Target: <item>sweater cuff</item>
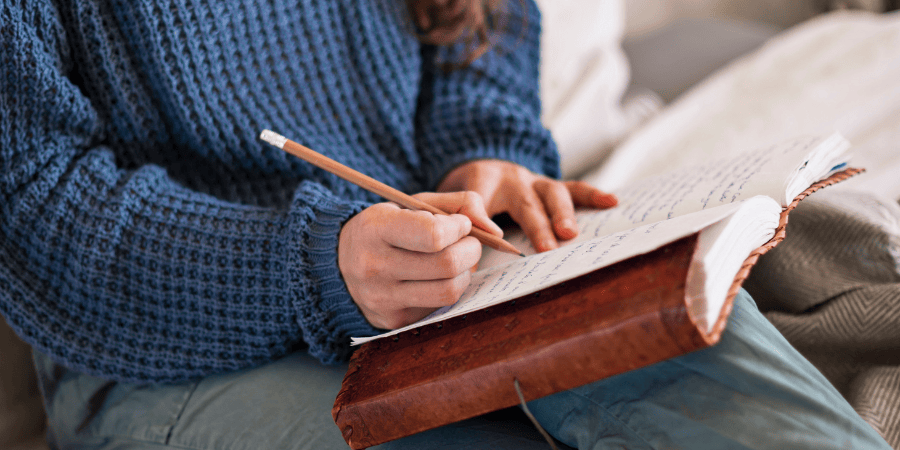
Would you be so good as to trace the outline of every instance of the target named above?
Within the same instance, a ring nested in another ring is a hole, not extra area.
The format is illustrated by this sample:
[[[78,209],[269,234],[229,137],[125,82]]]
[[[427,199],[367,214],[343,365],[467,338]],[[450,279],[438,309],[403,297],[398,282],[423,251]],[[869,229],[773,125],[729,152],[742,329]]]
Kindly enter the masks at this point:
[[[428,188],[434,190],[447,174],[456,167],[469,161],[483,159],[492,159],[509,161],[517,164],[535,173],[557,179],[561,176],[559,156],[555,146],[552,140],[538,142],[538,146],[524,146],[517,142],[510,145],[485,145],[455,153],[448,157],[442,159],[429,171]]]
[[[337,256],[340,230],[344,223],[370,204],[363,202],[350,202],[342,200],[320,185],[305,182],[298,189],[292,211],[291,263],[290,272],[293,302],[298,313],[298,321],[303,333],[304,340],[309,346],[310,354],[326,364],[336,364],[347,360],[351,354],[350,337],[375,335],[380,332],[370,325],[352,299],[339,270]]]

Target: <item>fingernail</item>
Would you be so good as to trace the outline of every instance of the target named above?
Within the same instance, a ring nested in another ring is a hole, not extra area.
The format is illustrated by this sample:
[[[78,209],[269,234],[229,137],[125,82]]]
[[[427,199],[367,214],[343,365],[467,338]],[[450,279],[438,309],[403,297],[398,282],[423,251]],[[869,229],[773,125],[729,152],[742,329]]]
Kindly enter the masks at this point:
[[[578,233],[577,226],[576,222],[572,219],[565,219],[560,222],[558,236],[563,239],[570,239],[575,237]]]
[[[542,241],[541,241],[539,250],[542,251],[547,251],[552,250],[556,248],[556,242],[553,240],[547,239]]]
[[[496,223],[489,219],[488,224],[487,231],[491,232],[494,234],[498,235],[499,237],[503,237],[503,231]]]
[[[607,208],[615,206],[618,204],[618,198],[613,194],[599,194],[595,194],[595,201],[598,207],[603,208]]]

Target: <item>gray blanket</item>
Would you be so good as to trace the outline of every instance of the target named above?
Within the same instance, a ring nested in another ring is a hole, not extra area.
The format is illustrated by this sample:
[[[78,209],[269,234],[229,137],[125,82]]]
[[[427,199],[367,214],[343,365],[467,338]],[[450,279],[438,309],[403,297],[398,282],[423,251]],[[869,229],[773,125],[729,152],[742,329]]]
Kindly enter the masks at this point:
[[[801,353],[817,366],[867,422],[871,425],[895,448],[900,449],[900,208],[895,200],[878,198],[870,194],[826,188],[804,200],[790,213],[785,240],[759,260],[744,285],[767,317]]]

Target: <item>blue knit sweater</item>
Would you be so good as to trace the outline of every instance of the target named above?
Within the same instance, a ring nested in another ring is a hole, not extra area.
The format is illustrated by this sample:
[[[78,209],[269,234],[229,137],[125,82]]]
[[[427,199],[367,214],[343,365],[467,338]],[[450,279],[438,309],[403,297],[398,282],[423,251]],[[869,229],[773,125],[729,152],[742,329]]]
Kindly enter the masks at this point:
[[[308,345],[310,353],[329,364],[349,356],[349,336],[374,334],[345,289],[336,261],[337,238],[343,222],[379,198],[256,139],[261,129],[270,128],[388,184],[410,193],[433,189],[449,168],[473,158],[503,158],[543,174],[558,175],[558,157],[548,132],[540,126],[537,81],[539,18],[535,5],[510,0],[496,49],[467,69],[445,73],[438,62],[455,60],[459,49],[424,46],[417,41],[403,0],[69,0],[27,0],[3,3],[0,12],[0,313],[25,341],[70,368],[106,378],[132,382],[172,382],[258,365]]]

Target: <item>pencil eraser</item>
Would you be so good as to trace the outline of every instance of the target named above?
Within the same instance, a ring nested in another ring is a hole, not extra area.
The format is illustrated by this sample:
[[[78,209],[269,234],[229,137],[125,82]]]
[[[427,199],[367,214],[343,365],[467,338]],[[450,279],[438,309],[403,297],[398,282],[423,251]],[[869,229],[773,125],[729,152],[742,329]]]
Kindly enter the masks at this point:
[[[260,135],[260,139],[276,147],[283,150],[287,139],[283,136],[268,129],[264,129]]]

